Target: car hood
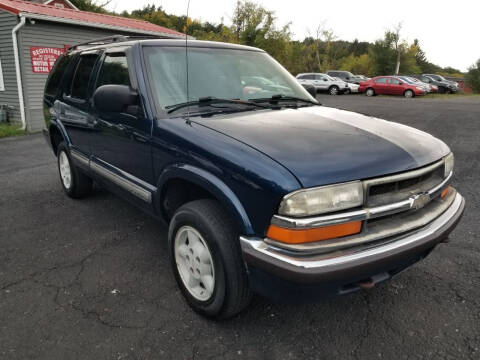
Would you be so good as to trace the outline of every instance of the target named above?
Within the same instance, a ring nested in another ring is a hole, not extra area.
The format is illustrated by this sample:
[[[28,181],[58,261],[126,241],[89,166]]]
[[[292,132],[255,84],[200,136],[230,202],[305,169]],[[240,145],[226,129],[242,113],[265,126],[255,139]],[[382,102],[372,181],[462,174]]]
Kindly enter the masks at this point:
[[[190,120],[233,138],[254,148],[278,162],[290,171],[304,187],[308,187],[368,178],[399,172],[424,166],[438,160],[450,152],[449,148],[443,142],[428,134],[407,126],[347,111],[321,106],[313,106],[296,109],[271,110],[248,112],[205,118],[197,117]]]

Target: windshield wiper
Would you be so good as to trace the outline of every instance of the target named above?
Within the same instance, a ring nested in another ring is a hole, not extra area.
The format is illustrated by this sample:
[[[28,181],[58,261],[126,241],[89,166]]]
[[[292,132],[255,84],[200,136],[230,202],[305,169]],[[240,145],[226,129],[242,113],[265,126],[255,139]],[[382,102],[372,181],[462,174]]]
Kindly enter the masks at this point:
[[[279,103],[279,101],[290,101],[301,102],[310,104],[315,105],[319,105],[321,104],[317,101],[313,101],[308,99],[298,97],[282,95],[283,94],[276,94],[268,98],[255,98],[249,99],[249,101],[262,103],[263,102],[268,102],[271,104],[275,104],[275,105]]]
[[[206,97],[201,97],[197,100],[182,103],[166,106],[165,109],[167,109],[167,113],[171,113],[185,107],[194,106],[209,106],[217,104],[226,104],[246,106],[252,107],[267,108],[271,107],[263,105],[250,101],[237,100],[231,99],[225,99],[208,96]],[[225,107],[227,108],[231,110],[231,107]]]

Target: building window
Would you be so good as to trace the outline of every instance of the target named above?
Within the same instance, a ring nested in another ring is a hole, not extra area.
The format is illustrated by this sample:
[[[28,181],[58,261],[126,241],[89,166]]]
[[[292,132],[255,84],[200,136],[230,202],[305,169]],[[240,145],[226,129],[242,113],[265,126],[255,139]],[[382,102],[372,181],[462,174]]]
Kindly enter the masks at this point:
[[[2,68],[1,59],[0,60],[0,91],[5,91],[4,81]]]

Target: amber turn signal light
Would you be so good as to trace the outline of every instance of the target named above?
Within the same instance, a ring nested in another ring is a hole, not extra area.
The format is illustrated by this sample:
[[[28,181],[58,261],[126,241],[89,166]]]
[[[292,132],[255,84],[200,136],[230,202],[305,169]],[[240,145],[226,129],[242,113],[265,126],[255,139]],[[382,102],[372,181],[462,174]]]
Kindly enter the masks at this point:
[[[290,229],[284,228],[271,224],[267,232],[267,237],[273,240],[291,244],[298,244],[318,241],[341,237],[358,233],[361,231],[361,221],[356,221],[343,224],[333,225],[319,228],[303,229]]]
[[[441,193],[441,198],[444,198],[447,194],[450,188],[448,185]]]

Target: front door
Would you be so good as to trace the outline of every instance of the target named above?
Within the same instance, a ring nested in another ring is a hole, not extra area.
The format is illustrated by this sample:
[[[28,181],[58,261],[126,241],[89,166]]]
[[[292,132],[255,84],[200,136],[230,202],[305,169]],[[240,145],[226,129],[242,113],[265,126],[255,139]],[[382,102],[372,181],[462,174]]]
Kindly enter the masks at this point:
[[[120,185],[133,183],[148,187],[148,184],[153,184],[152,160],[150,143],[152,123],[145,115],[142,104],[128,107],[121,112],[115,113],[103,112],[97,109],[92,99],[93,113],[95,117],[94,132],[92,139],[93,167],[102,166],[120,178]],[[102,85],[126,85],[136,89],[136,78],[129,64],[131,63],[125,50],[121,51],[114,49],[104,55],[95,86],[95,90]]]

